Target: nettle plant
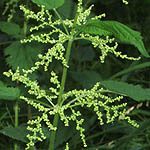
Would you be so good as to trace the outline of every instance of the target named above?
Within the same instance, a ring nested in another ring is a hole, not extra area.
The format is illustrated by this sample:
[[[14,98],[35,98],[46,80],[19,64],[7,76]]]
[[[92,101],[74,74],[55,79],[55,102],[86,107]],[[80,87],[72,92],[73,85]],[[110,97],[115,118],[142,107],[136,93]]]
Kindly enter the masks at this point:
[[[26,136],[29,140],[26,150],[33,146],[36,141],[42,141],[46,139],[44,132],[43,134],[42,124],[45,123],[51,133],[50,135],[49,150],[54,150],[55,138],[59,120],[63,121],[64,125],[69,127],[71,121],[76,122],[76,130],[79,131],[84,148],[88,146],[85,139],[85,130],[82,125],[84,121],[82,115],[81,108],[89,108],[95,112],[100,125],[113,122],[118,118],[120,120],[127,120],[129,124],[135,127],[139,125],[126,114],[126,107],[127,103],[123,103],[119,102],[125,97],[115,92],[115,97],[112,95],[113,91],[103,88],[102,82],[98,82],[90,89],[79,90],[75,89],[70,91],[65,91],[65,85],[67,78],[67,71],[70,67],[69,62],[70,55],[73,42],[79,40],[86,40],[90,41],[94,48],[99,48],[100,56],[100,63],[104,63],[106,56],[110,53],[114,54],[117,57],[130,60],[139,60],[140,58],[129,57],[123,54],[119,51],[117,51],[118,44],[115,39],[131,44],[138,48],[141,54],[146,57],[149,57],[144,47],[140,33],[133,30],[128,27],[127,26],[115,21],[101,21],[101,17],[105,17],[105,14],[89,18],[93,4],[87,9],[83,8],[82,0],[78,0],[78,3],[74,19],[62,19],[62,18],[56,8],[60,7],[64,2],[64,0],[31,0],[40,7],[40,11],[36,13],[26,8],[26,6],[21,5],[20,8],[24,13],[27,19],[33,19],[40,23],[38,25],[30,28],[31,36],[20,41],[23,43],[29,43],[33,41],[36,41],[40,43],[48,43],[51,47],[44,55],[40,54],[38,55],[39,59],[34,66],[26,70],[17,68],[15,72],[11,70],[4,73],[7,77],[11,77],[12,81],[16,81],[24,84],[28,89],[28,93],[35,96],[37,100],[33,100],[31,97],[20,96],[20,99],[26,102],[27,104],[32,106],[42,114],[27,122],[28,126],[27,129],[31,132]],[[54,86],[49,87],[48,92],[45,90],[40,88],[38,81],[33,81],[29,76],[40,68],[41,66],[45,72],[49,72],[50,77],[49,78],[50,84]],[[61,81],[59,81],[58,76],[55,71],[49,71],[49,65],[53,62],[54,58],[62,63],[63,69]],[[52,31],[42,34],[36,34],[36,31],[45,28],[49,27]],[[54,20],[53,15],[49,12],[51,8],[59,19]],[[48,101],[48,105],[38,100],[44,99]],[[66,150],[69,150],[69,143],[66,143]],[[123,3],[128,4],[128,1],[123,0]],[[53,116],[53,121],[49,118]]]

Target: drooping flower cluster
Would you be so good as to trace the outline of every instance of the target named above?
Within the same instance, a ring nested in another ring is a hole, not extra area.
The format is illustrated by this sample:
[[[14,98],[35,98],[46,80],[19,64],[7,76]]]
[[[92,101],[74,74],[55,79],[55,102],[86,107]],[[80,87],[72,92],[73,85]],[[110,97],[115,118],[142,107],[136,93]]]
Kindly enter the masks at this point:
[[[25,39],[20,42],[26,43],[27,42],[37,41],[43,43],[49,43],[54,45],[53,47],[49,49],[46,57],[47,65],[51,62],[53,57],[56,59],[61,60],[64,65],[68,67],[65,60],[64,56],[65,47],[64,49],[63,43],[64,43],[70,40],[85,39],[91,41],[91,42],[95,49],[97,46],[100,50],[101,55],[100,58],[101,63],[103,63],[108,53],[113,53],[116,57],[120,57],[123,59],[133,60],[137,60],[140,58],[128,57],[127,55],[123,54],[119,51],[117,51],[118,45],[116,41],[113,46],[109,46],[111,45],[109,44],[114,42],[114,38],[110,38],[108,35],[105,39],[98,36],[94,36],[89,34],[82,33],[78,34],[75,33],[78,32],[74,29],[74,32],[72,36],[69,32],[67,28],[74,28],[73,23],[74,21],[73,19],[71,20],[66,19],[64,20],[60,17],[57,11],[55,10],[58,15],[59,19],[54,21],[52,21],[52,16],[49,12],[49,11],[44,9],[44,6],[41,6],[41,11],[40,11],[36,14],[32,11],[27,9],[23,6],[20,6],[20,8],[25,14],[28,19],[34,19],[41,23],[37,26],[31,27],[30,31],[33,32],[33,31],[37,31],[48,26],[53,29],[48,33],[43,33],[38,35],[34,34],[31,34],[30,38]],[[82,0],[78,0],[78,4],[77,11],[78,15],[76,23],[76,25],[81,25],[85,24],[88,20],[89,15],[90,17],[91,10],[94,5],[91,5],[88,9],[84,10],[82,4]],[[105,12],[102,14],[91,18],[91,20],[100,19],[106,16]],[[65,31],[65,32],[60,28],[57,27],[61,24],[63,24]],[[53,36],[53,34],[58,34],[58,38],[56,40]],[[127,4],[127,1],[123,0],[123,3]],[[47,67],[44,68],[47,70]]]
[[[8,13],[8,17],[7,21],[10,22],[14,16],[14,15],[16,11],[16,9],[18,5],[18,1],[16,0],[11,0],[7,2],[6,1],[6,5],[4,10],[2,14],[3,15],[5,15],[7,11],[9,14]],[[9,11],[10,12],[8,12],[8,11]]]
[[[54,116],[58,113],[61,121],[63,121],[65,126],[69,126],[69,123],[72,119],[76,124],[76,130],[80,131],[80,136],[85,148],[87,146],[84,133],[85,130],[82,126],[84,119],[81,118],[82,114],[79,110],[75,109],[79,107],[84,107],[91,108],[95,113],[101,125],[105,123],[109,123],[114,121],[118,117],[123,120],[127,120],[130,124],[137,127],[138,125],[127,116],[125,116],[126,108],[125,110],[126,103],[118,104],[114,102],[119,102],[124,97],[120,96],[114,98],[107,96],[103,93],[108,93],[110,92],[106,89],[101,88],[101,84],[99,82],[94,85],[92,89],[88,90],[74,90],[67,92],[62,95],[62,100],[60,105],[54,103],[59,96],[59,92],[61,85],[60,80],[59,82],[58,77],[53,70],[50,74],[50,83],[54,85],[54,87],[50,87],[49,90],[52,94],[50,95],[43,89],[41,89],[37,81],[33,81],[29,78],[29,74],[31,74],[35,71],[41,66],[44,68],[44,71],[48,71],[48,65],[52,62],[54,58],[61,61],[64,67],[69,68],[65,57],[64,56],[66,49],[64,43],[68,41],[72,41],[78,39],[86,39],[91,41],[93,46],[98,47],[101,51],[100,61],[103,62],[108,52],[114,53],[118,57],[131,59],[126,56],[120,53],[115,51],[117,47],[117,42],[114,46],[110,47],[108,43],[112,43],[114,39],[110,39],[109,37],[103,38],[103,39],[98,36],[94,36],[87,34],[82,33],[76,36],[77,31],[74,28],[70,33],[68,29],[73,28],[74,20],[63,20],[60,18],[53,22],[52,17],[48,10],[44,10],[44,6],[41,6],[41,10],[37,14],[32,11],[27,9],[23,6],[19,6],[23,11],[28,19],[34,19],[41,23],[40,24],[30,29],[31,32],[44,28],[48,26],[52,29],[49,33],[36,34],[32,34],[29,38],[22,40],[23,43],[29,42],[36,41],[43,43],[48,43],[52,46],[50,47],[45,55],[39,54],[39,61],[36,62],[34,66],[27,70],[23,70],[23,76],[18,68],[14,73],[10,70],[4,73],[6,76],[11,77],[13,81],[18,81],[24,84],[28,89],[29,87],[28,93],[35,96],[36,99],[46,99],[49,104],[48,104],[22,96],[19,98],[23,100],[28,104],[31,105],[40,112],[42,113],[42,115],[33,120],[28,121],[28,129],[32,134],[27,136],[29,140],[26,150],[33,146],[36,140],[43,141],[46,137],[43,132],[42,127],[42,122],[44,122],[50,130],[57,130],[57,128],[53,126],[48,116]],[[78,0],[78,6],[77,11],[78,15],[77,20],[77,25],[85,24],[93,6],[91,6],[86,10],[83,9],[82,4],[82,0]],[[99,19],[106,15],[102,14],[93,18]],[[61,23],[64,27],[64,30],[58,28]],[[70,111],[72,115],[66,115],[66,110]],[[66,150],[69,149],[67,143]],[[58,37],[54,36],[54,34]]]
[[[26,76],[21,76],[16,70],[16,73],[13,73],[10,71],[4,74],[8,76],[8,77],[12,76],[12,81],[17,80],[23,83],[28,87],[30,87],[29,93],[36,96],[37,99],[44,97],[52,105],[46,106],[41,103],[25,97],[23,95],[19,98],[27,102],[27,104],[31,105],[36,109],[41,112],[42,112],[42,115],[33,120],[28,121],[28,125],[29,125],[27,129],[33,133],[33,135],[29,135],[27,136],[30,142],[27,145],[27,149],[31,146],[33,146],[35,141],[37,140],[41,141],[45,139],[46,138],[42,130],[41,124],[44,122],[50,130],[56,130],[57,128],[53,126],[49,119],[48,120],[49,116],[53,116],[58,113],[60,117],[60,120],[63,121],[65,126],[69,126],[69,121],[73,121],[76,122],[76,128],[80,133],[81,138],[83,142],[84,147],[88,146],[86,144],[84,132],[85,130],[82,126],[84,119],[80,119],[78,118],[82,115],[80,111],[76,111],[77,106],[78,107],[83,107],[92,108],[96,115],[100,123],[100,125],[103,125],[106,121],[106,123],[110,123],[114,121],[118,117],[123,120],[127,120],[130,124],[136,127],[138,127],[137,123],[131,120],[129,116],[125,116],[126,111],[125,106],[126,108],[127,103],[117,104],[116,106],[115,102],[119,102],[123,97],[124,96],[119,96],[115,98],[110,97],[103,94],[104,93],[108,93],[108,90],[102,89],[104,88],[99,88],[101,83],[97,83],[92,89],[88,90],[84,89],[85,90],[73,90],[63,94],[63,97],[61,105],[54,105],[53,102],[54,99],[58,98],[58,90],[60,86],[60,84],[55,73],[53,71],[51,74],[50,82],[57,85],[56,89],[55,89],[51,87],[51,91],[56,95],[53,96],[47,95],[45,91],[40,89],[37,83],[37,82],[29,80]],[[66,109],[71,111],[71,115],[69,116],[65,114]],[[68,101],[71,97],[72,100]],[[105,114],[102,113],[105,112]]]

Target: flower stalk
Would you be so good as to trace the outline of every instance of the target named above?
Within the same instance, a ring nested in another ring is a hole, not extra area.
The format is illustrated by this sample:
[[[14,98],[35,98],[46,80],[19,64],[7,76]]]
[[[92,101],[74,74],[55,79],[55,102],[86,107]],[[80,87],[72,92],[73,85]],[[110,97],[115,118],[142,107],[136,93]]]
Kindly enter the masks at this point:
[[[68,68],[64,66],[62,77],[60,91],[59,90],[59,95],[57,105],[61,106],[62,102],[62,96],[64,92],[67,75],[67,72]],[[65,58],[68,66],[70,55],[71,49],[73,41],[73,39],[74,29],[72,29],[70,37],[71,37],[68,42],[67,50],[66,52],[66,56]],[[51,134],[50,139],[49,150],[54,150],[54,145],[55,141],[56,131],[52,131]],[[55,127],[57,127],[59,118],[59,114],[58,113],[54,116],[53,125]],[[78,12],[76,12],[74,23],[74,27],[76,25],[78,16]],[[59,17],[58,13],[57,14]]]

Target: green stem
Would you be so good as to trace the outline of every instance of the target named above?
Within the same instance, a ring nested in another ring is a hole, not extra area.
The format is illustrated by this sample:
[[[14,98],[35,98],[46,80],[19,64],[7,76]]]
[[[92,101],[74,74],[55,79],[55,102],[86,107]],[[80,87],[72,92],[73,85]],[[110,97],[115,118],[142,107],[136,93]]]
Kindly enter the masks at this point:
[[[18,106],[18,101],[16,101],[15,106],[14,110],[15,108],[15,127],[18,127],[18,114],[19,106],[18,108],[19,104]]]
[[[27,109],[28,111],[27,117],[29,121],[30,120],[31,120],[32,117],[31,108],[29,104]]]
[[[66,79],[67,73],[67,69],[68,68],[64,67],[63,72],[61,84],[59,95],[57,104],[60,105],[61,103],[62,97],[64,90]],[[54,149],[54,145],[56,133],[56,131],[52,131],[51,134],[49,148],[49,150],[53,150]],[[66,56],[66,60],[68,65],[70,54],[70,52],[72,44],[72,40],[71,39],[68,43],[67,51]],[[57,127],[59,116],[59,114],[57,114],[54,116],[53,125],[55,127]]]
[[[69,34],[69,33],[61,17],[55,8],[53,9],[56,14],[61,21],[64,28],[68,36]]]
[[[61,106],[62,102],[62,97],[64,90],[66,80],[67,74],[67,69],[69,68],[64,67],[63,72],[61,83],[61,87],[60,88],[58,100],[57,105]],[[66,58],[67,65],[69,61],[71,48],[74,37],[73,38],[74,33],[74,29],[72,29],[70,37],[70,41],[69,39],[67,49],[65,60]],[[54,146],[56,134],[56,131],[52,131],[51,133],[49,146],[49,150],[54,150]],[[55,127],[57,127],[59,118],[59,114],[57,114],[54,116],[53,125]],[[76,25],[78,16],[78,12],[77,11],[75,17],[74,22],[74,26]]]
[[[18,126],[18,113],[19,107],[18,106],[18,102],[17,100],[14,107],[15,115],[15,128],[19,127]],[[15,142],[14,146],[14,150],[17,150],[18,148],[18,146]]]
[[[27,32],[27,28],[28,20],[25,16],[25,18],[23,30],[23,35],[26,37]]]
[[[27,31],[28,19],[25,15],[24,17],[24,21],[23,30],[23,34],[26,38]],[[26,2],[26,6],[28,9],[29,5],[29,0],[27,0]]]

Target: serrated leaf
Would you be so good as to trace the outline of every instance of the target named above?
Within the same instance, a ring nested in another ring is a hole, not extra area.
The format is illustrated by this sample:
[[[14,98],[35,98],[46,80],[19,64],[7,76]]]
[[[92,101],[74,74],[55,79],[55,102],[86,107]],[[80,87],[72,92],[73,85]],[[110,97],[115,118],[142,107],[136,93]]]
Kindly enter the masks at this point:
[[[75,126],[76,126],[74,122],[69,122],[69,126],[71,126],[71,129],[70,127],[66,127],[63,125],[65,124],[60,121],[59,124],[56,134],[56,138],[55,147],[56,148],[63,144],[63,143],[67,141],[76,133]]]
[[[51,9],[60,7],[62,4],[63,6],[64,0],[31,0],[36,4],[41,6],[42,5],[46,6],[45,7],[45,9],[50,10]]]
[[[28,130],[27,131],[27,126],[25,125],[21,125],[17,127],[7,127],[1,130],[0,129],[0,133],[2,133],[2,134],[7,136],[13,139],[26,143],[30,142],[29,141],[27,137],[28,134],[32,134],[30,135],[34,134],[32,133]],[[49,138],[51,131],[49,131],[46,127],[42,127],[42,130],[44,134],[47,138]],[[35,143],[38,141],[34,141]]]
[[[107,81],[102,81],[101,84],[106,88],[119,94],[122,94],[131,98],[139,102],[141,101],[150,100],[150,89],[145,89],[143,88],[139,85],[134,85],[123,82],[116,81],[110,80],[105,80]]]
[[[19,98],[20,94],[20,90],[18,88],[14,88],[10,87],[12,88],[8,87],[4,86],[5,85],[0,85],[0,99],[7,100],[15,100]]]
[[[18,25],[14,23],[1,21],[0,24],[0,30],[3,32],[7,33],[9,35],[18,35],[19,34],[21,30],[19,26],[20,25]]]
[[[62,18],[69,18],[67,19],[72,18],[72,14],[74,14],[74,8],[73,10],[72,6],[76,7],[76,3],[75,3],[71,0],[65,0],[64,5],[63,3],[62,7],[60,7],[59,6],[58,11],[61,15],[62,16],[64,17]]]
[[[77,50],[79,51],[74,50],[72,51],[71,56],[72,58],[80,62],[88,61],[92,61],[94,59],[95,55],[94,51],[88,47],[82,47]]]
[[[0,133],[1,133],[13,139],[26,143],[28,142],[28,139],[26,137],[29,132],[28,130],[27,132],[26,126],[20,126],[16,128],[14,127],[7,127],[1,130],[0,129]]]
[[[77,30],[87,33],[94,34],[102,36],[102,35],[107,36],[108,35],[112,35],[112,31],[111,33],[106,27],[104,23],[104,21],[91,20],[89,21],[85,24],[83,25],[79,25],[75,27]]]
[[[95,55],[94,51],[91,49],[87,47],[85,47],[81,49],[77,49],[79,50],[78,54],[79,53],[78,61],[82,62],[85,61],[92,61],[94,59]]]
[[[115,38],[124,43],[127,43],[135,46],[143,56],[148,57],[150,57],[145,48],[142,39],[142,37],[139,32],[135,31],[131,29],[125,25],[116,21],[104,21],[94,20],[90,20],[85,24],[80,26],[76,26],[75,28],[80,31],[87,33],[94,34],[102,36],[103,35],[105,36],[109,35],[113,35]]]
[[[15,69],[19,66],[20,69],[28,69],[32,66],[34,65],[34,61],[37,59],[37,55],[39,54],[42,49],[42,44],[36,43],[37,44],[33,43],[27,43],[23,44],[17,41],[13,43],[4,50],[5,54],[5,56],[7,56],[6,60],[10,67],[13,67],[11,68]]]
[[[87,88],[88,89],[92,87],[95,83],[101,80],[101,78],[100,74],[96,73],[98,72],[92,71],[84,70],[86,71],[79,72],[81,71],[75,72],[76,71],[71,72],[72,78],[76,81],[81,85],[82,85],[83,88]]]

